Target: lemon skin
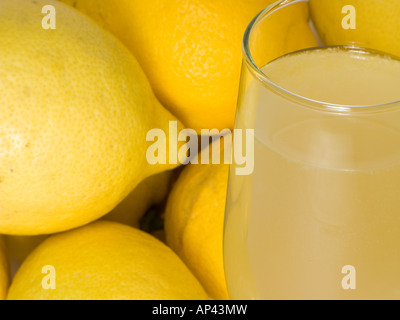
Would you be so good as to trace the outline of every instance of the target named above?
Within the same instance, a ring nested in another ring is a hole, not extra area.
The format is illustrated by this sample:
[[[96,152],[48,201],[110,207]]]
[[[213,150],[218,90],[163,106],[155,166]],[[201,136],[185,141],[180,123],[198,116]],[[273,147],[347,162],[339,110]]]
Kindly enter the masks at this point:
[[[150,165],[145,153],[152,142],[145,141],[148,131],[157,127],[168,135],[169,121],[176,121],[175,117],[159,104],[144,73],[135,58],[117,39],[79,12],[59,2],[51,2],[57,13],[57,26],[55,30],[44,30],[41,25],[43,17],[42,8],[49,1],[1,0],[0,6],[0,103],[0,233],[18,235],[33,235],[54,233],[81,226],[99,218],[112,210],[146,177],[177,166],[176,164],[166,165]],[[184,128],[178,120],[178,131]]]
[[[184,264],[168,247],[150,235],[139,230],[114,222],[100,221],[77,229],[52,236],[46,240],[37,248],[31,254],[21,266],[12,282],[7,298],[11,300],[152,300],[169,300],[204,299],[208,298],[201,285]],[[41,273],[44,266],[52,266],[55,273],[55,290],[45,290],[42,285],[46,274]]]

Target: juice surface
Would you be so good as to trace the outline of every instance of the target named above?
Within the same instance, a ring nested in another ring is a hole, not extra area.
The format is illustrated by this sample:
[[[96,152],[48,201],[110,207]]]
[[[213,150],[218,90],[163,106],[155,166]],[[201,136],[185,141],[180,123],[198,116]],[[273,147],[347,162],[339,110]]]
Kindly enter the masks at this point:
[[[334,104],[353,105],[375,105],[388,103],[400,100],[400,61],[394,58],[370,51],[354,48],[331,47],[333,48],[307,50],[287,55],[268,64],[262,70],[273,82],[291,92],[310,99]]]

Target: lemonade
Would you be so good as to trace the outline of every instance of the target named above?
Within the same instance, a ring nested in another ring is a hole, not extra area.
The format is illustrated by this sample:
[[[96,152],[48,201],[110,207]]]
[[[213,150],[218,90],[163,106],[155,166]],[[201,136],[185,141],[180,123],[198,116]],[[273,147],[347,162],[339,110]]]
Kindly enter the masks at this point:
[[[353,105],[378,105],[400,100],[400,61],[367,50],[342,48],[337,47],[304,51],[279,58],[263,68],[263,72],[275,83],[291,92],[326,104],[322,105],[287,95],[271,87],[267,91],[257,80],[251,83],[242,99],[237,118],[237,127],[248,127],[251,122],[255,129],[255,170],[253,176],[239,177],[234,175],[235,165],[231,170],[231,179],[227,202],[227,215],[225,231],[225,267],[230,296],[236,299],[400,299],[400,114],[399,105],[360,107],[333,106],[332,104]],[[353,274],[346,273],[346,266],[354,267]],[[355,290],[345,285],[350,284]]]

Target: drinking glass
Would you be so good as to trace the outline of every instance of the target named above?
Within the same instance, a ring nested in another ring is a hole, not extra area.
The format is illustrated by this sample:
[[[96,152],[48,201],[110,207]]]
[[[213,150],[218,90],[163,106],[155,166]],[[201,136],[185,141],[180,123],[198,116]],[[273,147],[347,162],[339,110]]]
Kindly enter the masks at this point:
[[[399,60],[393,55],[373,50],[350,30],[343,39],[333,40],[327,45],[320,40],[311,17],[306,15],[310,4],[304,0],[280,0],[268,7],[255,18],[246,31],[243,47],[243,63],[235,129],[240,130],[254,129],[254,171],[248,175],[237,175],[237,169],[242,165],[233,161],[230,171],[224,231],[224,263],[229,293],[232,299],[400,299],[400,88],[400,75]],[[364,0],[374,5],[382,1]],[[243,139],[240,143],[244,145],[252,140]]]

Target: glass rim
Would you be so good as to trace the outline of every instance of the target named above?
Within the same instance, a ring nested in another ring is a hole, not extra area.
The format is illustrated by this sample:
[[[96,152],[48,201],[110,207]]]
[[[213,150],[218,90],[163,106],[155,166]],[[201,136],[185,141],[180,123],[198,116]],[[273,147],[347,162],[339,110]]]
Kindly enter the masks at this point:
[[[366,105],[351,105],[330,103],[308,98],[290,91],[278,85],[265,74],[256,63],[253,58],[250,49],[250,37],[256,27],[266,18],[277,11],[283,9],[288,6],[296,3],[309,2],[309,0],[278,0],[273,3],[261,11],[251,22],[246,29],[243,39],[242,50],[245,63],[255,77],[257,81],[261,82],[265,87],[271,88],[279,94],[289,99],[294,100],[304,106],[322,111],[327,111],[335,113],[353,113],[357,112],[368,113],[373,113],[390,111],[400,108],[400,100],[380,104]],[[349,45],[344,47],[352,49],[363,49],[362,47]],[[325,48],[329,46],[325,46],[323,47],[316,47],[304,49],[305,50],[310,49]],[[390,53],[386,55],[390,57]]]

